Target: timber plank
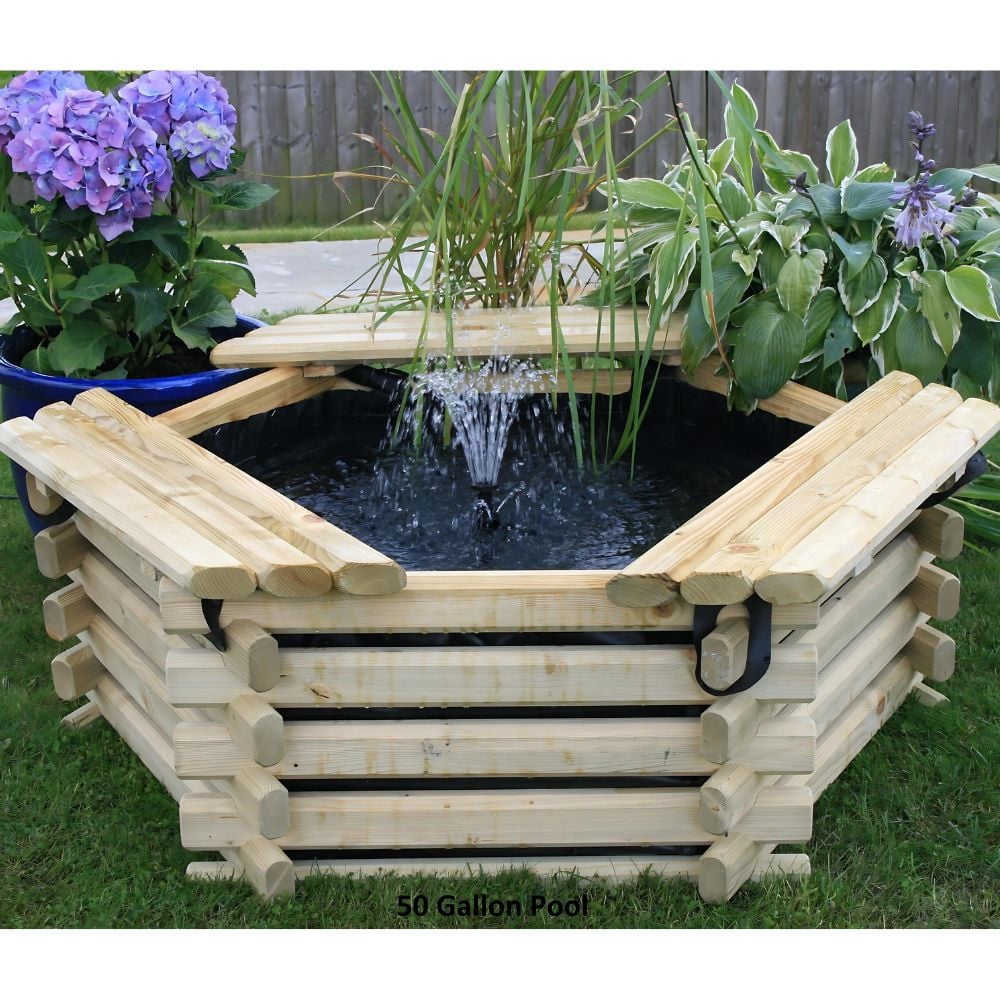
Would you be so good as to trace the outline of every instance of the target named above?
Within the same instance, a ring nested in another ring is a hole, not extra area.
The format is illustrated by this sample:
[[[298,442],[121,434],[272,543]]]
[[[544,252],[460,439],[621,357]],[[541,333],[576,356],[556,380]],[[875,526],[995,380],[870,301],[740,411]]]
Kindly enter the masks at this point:
[[[654,606],[676,598],[683,580],[700,561],[747,528],[771,508],[903,405],[920,390],[920,381],[905,373],[893,372],[835,413],[630,564],[609,582],[608,593],[612,601],[623,606]]]

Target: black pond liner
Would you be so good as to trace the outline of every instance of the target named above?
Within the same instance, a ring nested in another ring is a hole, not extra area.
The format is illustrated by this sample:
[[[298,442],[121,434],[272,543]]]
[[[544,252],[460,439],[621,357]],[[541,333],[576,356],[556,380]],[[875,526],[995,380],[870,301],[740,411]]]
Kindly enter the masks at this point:
[[[195,441],[249,474],[329,427],[384,428],[393,409],[391,397],[377,387],[373,392],[332,392],[203,433]],[[727,448],[751,456],[759,466],[808,430],[804,426],[760,412],[747,416],[727,412],[725,398],[676,381],[670,368],[660,371],[646,427],[668,420],[704,442],[706,432],[725,440]],[[551,645],[690,645],[691,633],[630,632],[362,634],[276,634],[281,648],[432,647]],[[581,788],[699,788],[704,777],[585,777],[557,777],[284,779],[283,785],[298,792],[387,792]],[[316,708],[279,710],[285,720],[521,719],[698,717],[703,706],[569,706],[446,708]],[[604,845],[572,848],[563,847],[360,850],[287,850],[292,860],[414,859],[455,855],[467,859],[645,854],[699,856],[705,846],[650,845],[638,846]],[[601,419],[619,420],[624,416],[628,395],[600,399]],[[369,373],[357,373],[371,384]],[[579,401],[586,408],[588,398]]]

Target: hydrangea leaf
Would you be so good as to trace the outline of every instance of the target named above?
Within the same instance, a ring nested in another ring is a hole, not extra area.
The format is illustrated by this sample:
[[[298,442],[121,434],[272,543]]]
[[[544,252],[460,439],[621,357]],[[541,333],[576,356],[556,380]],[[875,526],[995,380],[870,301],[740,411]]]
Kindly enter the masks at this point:
[[[23,227],[19,220],[11,213],[3,211],[0,215],[0,247],[13,243],[21,236],[24,231]]]
[[[217,192],[213,200],[213,207],[222,210],[248,210],[256,208],[264,204],[276,194],[278,189],[270,185],[246,181],[230,183]]]
[[[966,265],[961,265],[944,274],[947,288],[955,302],[965,311],[978,319],[995,322],[1000,320],[989,277],[977,267]]]
[[[897,186],[888,182],[861,182],[856,179],[845,183],[842,189],[842,208],[847,215],[856,220],[870,220],[880,218],[895,202],[894,192]]]
[[[882,258],[876,254],[872,254],[857,274],[850,275],[847,260],[841,261],[838,272],[838,290],[842,301],[848,313],[853,316],[863,311],[876,301],[887,278],[887,268]]]
[[[0,264],[22,284],[33,289],[43,289],[47,283],[46,256],[44,246],[38,238],[33,236],[24,236],[0,250]]]
[[[785,262],[778,276],[776,287],[779,300],[784,308],[804,319],[810,304],[820,288],[827,255],[817,248],[800,255],[793,253]]]
[[[886,330],[892,321],[899,303],[901,285],[897,278],[889,278],[885,283],[876,301],[865,310],[854,317],[853,326],[862,344],[867,345]]]
[[[937,342],[926,318],[918,313],[900,309],[899,321],[895,326],[894,345],[900,368],[916,376],[926,385],[938,378],[944,367],[946,356]]]
[[[856,137],[849,119],[840,123],[829,132],[826,142],[826,162],[827,170],[833,184],[838,186],[846,179],[854,175],[857,170],[859,161]]]
[[[758,398],[767,398],[775,394],[793,375],[801,358],[806,335],[802,319],[771,301],[761,298],[745,316],[734,357],[734,369],[739,383],[745,391]]]
[[[961,309],[950,294],[945,273],[941,271],[925,271],[920,280],[919,297],[919,311],[927,321],[934,341],[946,355],[951,353],[961,334]]]
[[[105,327],[96,319],[83,316],[74,316],[67,321],[66,326],[51,342],[48,348],[48,361],[54,369],[68,375],[78,372],[90,373],[99,368],[114,347],[121,345],[122,338]]]
[[[76,299],[86,302],[92,302],[133,283],[137,280],[135,273],[128,267],[118,264],[107,263],[98,265],[79,278],[74,286],[62,292],[62,297],[68,300]]]
[[[170,297],[161,289],[146,285],[129,285],[126,290],[133,302],[134,309],[133,318],[133,325],[134,333],[141,337],[155,330],[165,322],[168,316],[170,304]]]

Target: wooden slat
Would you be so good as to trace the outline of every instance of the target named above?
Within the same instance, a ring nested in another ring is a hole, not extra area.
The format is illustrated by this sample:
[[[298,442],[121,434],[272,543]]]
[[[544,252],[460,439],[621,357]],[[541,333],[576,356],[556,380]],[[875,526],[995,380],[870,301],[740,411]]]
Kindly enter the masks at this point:
[[[982,399],[969,399],[912,447],[772,565],[757,581],[756,590],[766,600],[775,604],[818,599],[839,584],[859,562],[864,560],[908,519],[914,508],[964,465],[976,450],[1000,428],[1000,409]]]
[[[221,610],[222,627],[243,618],[272,633],[321,632],[330,633],[487,632],[584,631],[688,631],[692,623],[692,607],[680,599],[658,608],[624,608],[609,603],[605,590],[607,571],[545,571],[496,573],[466,572],[410,572],[406,589],[398,594],[363,596],[338,592],[311,598],[277,598],[259,592],[248,599],[226,601]],[[205,634],[208,630],[200,600],[165,578],[161,583],[160,604],[164,627],[169,632]],[[774,617],[776,627],[803,617],[815,620],[814,608],[805,606]]]
[[[155,507],[165,509],[199,535],[215,544],[253,572],[261,589],[278,596],[306,596],[323,593],[330,589],[332,581],[329,572],[318,563],[211,493],[193,485],[186,479],[174,480],[158,461],[139,449],[129,447],[120,439],[67,403],[56,402],[35,413],[35,423],[89,455],[96,456],[115,472],[116,480],[150,499]]]
[[[149,455],[179,480],[186,480],[221,497],[232,507],[318,561],[332,573],[336,586],[349,592],[375,594],[395,592],[405,584],[405,575],[395,562],[224,461],[103,390],[88,390],[75,398],[73,405],[133,447]]]
[[[290,317],[264,333],[259,330],[254,336],[227,340],[212,351],[212,362],[218,367],[270,367],[330,362],[335,363],[402,362],[413,357],[424,316],[421,312],[396,312],[372,331],[372,313],[314,315]],[[549,308],[510,310],[469,309],[454,315],[454,351],[456,357],[486,357],[500,351],[513,356],[551,356],[552,342]],[[560,306],[559,318],[566,350],[570,355],[594,354],[601,310],[580,306]],[[653,342],[653,353],[671,363],[679,362],[682,318],[674,316],[668,328],[658,332]],[[427,355],[442,355],[447,351],[443,315],[433,313],[424,345]],[[626,309],[618,321],[621,329],[633,327],[632,310]],[[639,310],[640,337],[646,336],[648,319],[647,310]],[[605,309],[601,327],[610,323]],[[632,345],[631,336],[622,341]]]
[[[754,585],[778,559],[896,461],[901,453],[935,427],[962,403],[959,394],[948,387],[931,384],[861,439],[833,459],[815,474],[692,569],[680,585],[684,599],[695,604],[728,604],[742,602],[754,592]]]
[[[718,838],[702,829],[698,821],[699,791],[668,788],[652,790],[612,789],[514,791],[297,793],[290,796],[291,825],[288,832],[274,842],[286,849],[367,849],[553,846],[676,844],[707,844]],[[765,789],[736,829],[757,841],[801,842],[811,838],[813,798],[807,789]],[[208,850],[241,846],[252,834],[227,795],[186,795],[181,802],[181,842],[189,850]]]
[[[58,491],[29,472],[25,477],[25,489],[29,506],[33,512],[41,516],[52,515],[62,507],[65,501]]]
[[[844,401],[793,382],[789,382],[771,397],[759,400],[757,406],[759,410],[787,419],[811,426],[817,425],[847,405]],[[681,370],[678,375],[681,380],[700,389],[711,391],[728,396],[728,378],[714,374],[720,363],[717,356],[712,356],[701,364],[691,376]]]
[[[208,429],[301,401],[330,390],[339,389],[345,385],[345,381],[335,377],[305,378],[301,369],[297,368],[276,368],[256,375],[251,378],[175,408],[156,417],[158,422],[187,438],[192,437]]]
[[[83,453],[43,430],[27,418],[21,417],[0,424],[0,449],[25,468],[61,491],[66,498],[110,533],[132,547],[138,554],[186,586],[199,597],[218,598],[245,596],[256,589],[256,576],[246,566],[173,515],[170,510],[122,482],[114,471],[89,452]]]
[[[649,550],[612,579],[608,587],[609,599],[622,606],[655,606],[675,598],[685,577],[708,554],[724,545],[900,407],[920,390],[919,379],[895,371],[816,427]]]
[[[919,703],[928,708],[938,708],[949,703],[949,699],[941,693],[921,682],[914,685],[912,689],[912,693]]]
[[[99,554],[106,558],[124,578],[131,582],[148,596],[155,599],[158,595],[159,582],[163,574],[129,547],[128,543],[114,536],[79,511],[73,514],[72,520],[81,534]]]
[[[84,704],[70,712],[60,720],[60,725],[65,728],[74,730],[84,728],[103,717],[100,706],[94,701],[86,701]]]
[[[700,705],[713,699],[693,681],[694,654],[691,646],[562,646],[300,649],[281,650],[278,684],[261,696],[279,707],[368,707],[573,705],[578,706],[651,705]],[[210,650],[184,650],[171,654],[166,667],[171,702],[178,705],[224,706],[246,687],[223,664],[221,654]]]

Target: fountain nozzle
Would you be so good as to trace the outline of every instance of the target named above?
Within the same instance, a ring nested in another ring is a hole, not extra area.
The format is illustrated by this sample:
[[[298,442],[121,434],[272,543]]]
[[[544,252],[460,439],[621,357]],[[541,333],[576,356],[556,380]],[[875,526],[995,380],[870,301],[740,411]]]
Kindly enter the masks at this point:
[[[501,523],[494,504],[496,484],[477,484],[473,483],[472,488],[477,498],[475,508],[476,512],[477,526],[482,530],[494,531],[499,528]]]

